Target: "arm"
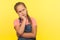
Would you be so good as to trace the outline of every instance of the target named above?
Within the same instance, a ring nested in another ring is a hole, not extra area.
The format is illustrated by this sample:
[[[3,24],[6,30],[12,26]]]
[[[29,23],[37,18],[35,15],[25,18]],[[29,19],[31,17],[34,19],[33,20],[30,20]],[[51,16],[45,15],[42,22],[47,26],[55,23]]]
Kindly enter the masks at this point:
[[[33,18],[32,23],[32,32],[30,33],[24,33],[23,32],[22,37],[31,38],[35,38],[36,37],[37,25],[35,20]]]
[[[36,26],[33,26],[32,28],[32,32],[30,33],[24,33],[23,32],[22,37],[31,38],[35,38],[36,36]]]
[[[15,28],[16,32],[20,35],[22,35],[24,31],[25,27],[25,21],[27,20],[23,20],[21,24],[17,23],[16,24],[14,28]]]

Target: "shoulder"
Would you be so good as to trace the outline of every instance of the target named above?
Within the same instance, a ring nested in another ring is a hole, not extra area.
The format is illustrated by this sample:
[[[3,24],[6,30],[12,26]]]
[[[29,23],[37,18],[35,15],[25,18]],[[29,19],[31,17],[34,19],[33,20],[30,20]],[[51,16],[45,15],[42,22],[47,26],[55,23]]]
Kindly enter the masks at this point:
[[[35,18],[31,17],[31,20],[33,25],[37,25]]]
[[[19,19],[18,18],[14,20],[14,26],[19,25]]]

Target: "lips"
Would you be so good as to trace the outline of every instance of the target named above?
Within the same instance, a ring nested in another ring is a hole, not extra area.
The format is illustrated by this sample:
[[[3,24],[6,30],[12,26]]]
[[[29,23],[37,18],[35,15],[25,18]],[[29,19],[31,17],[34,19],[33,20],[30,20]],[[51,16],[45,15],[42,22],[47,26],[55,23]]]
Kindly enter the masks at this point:
[[[21,16],[25,16],[27,15],[23,15]]]

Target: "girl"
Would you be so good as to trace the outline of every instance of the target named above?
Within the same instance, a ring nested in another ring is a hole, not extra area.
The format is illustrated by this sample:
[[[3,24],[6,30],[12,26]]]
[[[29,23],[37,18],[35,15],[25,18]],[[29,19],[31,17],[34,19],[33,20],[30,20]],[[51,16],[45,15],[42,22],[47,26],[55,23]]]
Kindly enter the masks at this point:
[[[19,17],[19,18],[14,21],[14,28],[16,31],[18,38],[18,40],[36,40],[36,29],[37,29],[36,25],[37,27],[35,19],[29,16],[27,10],[27,9],[24,3],[23,2],[19,2],[15,4],[14,8]]]

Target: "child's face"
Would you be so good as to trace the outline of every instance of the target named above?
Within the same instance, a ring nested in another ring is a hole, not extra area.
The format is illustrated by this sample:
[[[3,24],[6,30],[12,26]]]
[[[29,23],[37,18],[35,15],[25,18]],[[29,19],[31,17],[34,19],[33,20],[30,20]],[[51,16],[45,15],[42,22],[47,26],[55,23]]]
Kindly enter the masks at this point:
[[[21,4],[22,5],[18,5],[16,9],[19,16],[19,17],[24,16],[26,17],[27,13],[27,9]]]

